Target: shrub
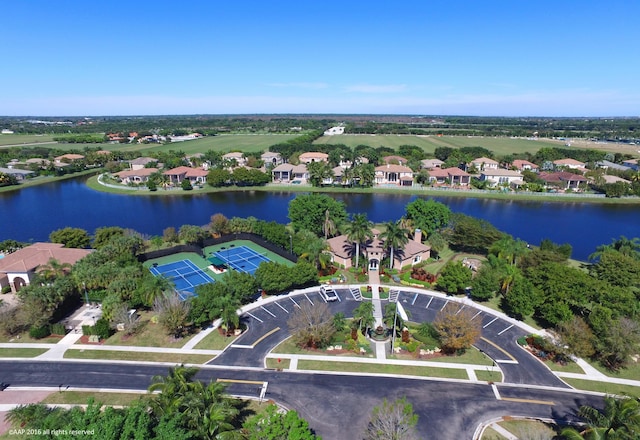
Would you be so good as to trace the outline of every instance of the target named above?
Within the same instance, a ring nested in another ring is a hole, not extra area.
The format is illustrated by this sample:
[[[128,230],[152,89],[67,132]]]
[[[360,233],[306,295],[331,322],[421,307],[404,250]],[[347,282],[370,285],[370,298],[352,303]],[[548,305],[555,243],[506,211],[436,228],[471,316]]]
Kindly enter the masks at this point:
[[[415,353],[419,346],[419,344],[416,340],[409,342],[407,345],[407,350],[411,353]]]
[[[94,334],[94,331],[93,326],[87,325],[82,325],[82,334],[85,336],[90,336]]]
[[[56,323],[51,326],[51,333],[57,335],[64,335],[66,334],[66,330],[64,324],[60,323]]]
[[[10,292],[11,292],[11,286],[4,286],[1,291],[2,294],[6,294]]]
[[[112,333],[112,329],[110,327],[109,321],[101,317],[96,323],[93,328],[95,336],[96,334],[101,339],[106,339],[110,337]]]
[[[46,337],[50,335],[51,333],[49,324],[44,326],[40,327],[31,327],[29,330],[29,334],[31,338],[36,339],[41,339]]]

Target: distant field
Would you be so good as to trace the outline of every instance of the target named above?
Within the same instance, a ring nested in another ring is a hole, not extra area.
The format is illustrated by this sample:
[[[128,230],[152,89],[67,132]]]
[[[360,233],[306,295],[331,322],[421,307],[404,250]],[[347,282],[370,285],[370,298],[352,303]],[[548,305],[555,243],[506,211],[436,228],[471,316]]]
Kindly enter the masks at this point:
[[[139,145],[121,144],[105,146],[105,149],[116,151],[160,151],[179,150],[189,154],[211,150],[215,151],[228,152],[232,150],[239,150],[245,152],[255,152],[263,150],[267,150],[269,146],[280,143],[299,136],[299,134],[259,134],[255,135],[243,134],[236,135],[230,134],[228,135],[222,135],[206,137],[200,139],[174,143],[163,145]]]
[[[564,147],[564,142],[544,139],[532,140],[521,138],[507,138],[455,136],[444,136],[440,137],[433,135],[426,136],[404,135],[336,135],[334,136],[324,136],[316,140],[314,144],[342,144],[352,147],[359,145],[367,145],[375,148],[384,146],[396,149],[402,145],[414,145],[422,148],[428,153],[433,153],[435,148],[443,146],[457,148],[471,146],[480,146],[488,149],[498,156],[510,154],[527,152],[534,153],[545,147]],[[633,154],[635,153],[634,146],[619,144],[606,144],[584,141],[572,141],[572,148],[585,148]]]
[[[54,135],[34,135],[0,134],[0,146],[15,145],[29,144],[33,143],[52,142]]]

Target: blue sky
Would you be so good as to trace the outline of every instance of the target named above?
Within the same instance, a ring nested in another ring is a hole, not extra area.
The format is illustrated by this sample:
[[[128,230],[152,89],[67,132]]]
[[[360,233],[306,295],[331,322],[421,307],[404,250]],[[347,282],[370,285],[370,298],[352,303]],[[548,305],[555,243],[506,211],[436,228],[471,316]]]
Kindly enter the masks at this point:
[[[95,1],[7,0],[3,2],[0,36],[3,50],[0,72],[0,115],[30,115],[34,116],[91,115],[288,113],[345,113],[514,116],[640,116],[640,2],[627,0],[593,1],[452,0],[412,1],[239,1]]]

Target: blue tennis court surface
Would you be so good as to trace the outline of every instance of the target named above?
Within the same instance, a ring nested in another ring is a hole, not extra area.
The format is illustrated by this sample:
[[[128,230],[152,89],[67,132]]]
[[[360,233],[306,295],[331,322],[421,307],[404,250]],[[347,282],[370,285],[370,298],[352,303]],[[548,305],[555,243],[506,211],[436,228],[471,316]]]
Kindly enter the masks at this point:
[[[232,247],[215,252],[214,256],[222,260],[232,268],[240,272],[249,273],[253,275],[261,263],[271,261],[269,258],[246,246],[240,246],[238,247]]]
[[[173,282],[180,298],[184,300],[191,296],[195,296],[195,290],[196,286],[208,283],[213,283],[215,280],[189,260],[185,260],[161,265],[153,265],[149,270],[156,276],[163,276]]]

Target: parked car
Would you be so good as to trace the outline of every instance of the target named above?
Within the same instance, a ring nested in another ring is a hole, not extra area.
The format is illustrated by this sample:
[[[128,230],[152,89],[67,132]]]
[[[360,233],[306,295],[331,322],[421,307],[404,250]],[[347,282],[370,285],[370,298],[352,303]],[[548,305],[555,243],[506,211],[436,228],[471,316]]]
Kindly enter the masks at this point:
[[[321,286],[320,289],[320,294],[325,301],[329,302],[336,301],[338,300],[338,296],[336,292],[332,287],[326,286]]]

